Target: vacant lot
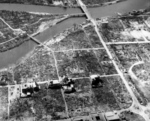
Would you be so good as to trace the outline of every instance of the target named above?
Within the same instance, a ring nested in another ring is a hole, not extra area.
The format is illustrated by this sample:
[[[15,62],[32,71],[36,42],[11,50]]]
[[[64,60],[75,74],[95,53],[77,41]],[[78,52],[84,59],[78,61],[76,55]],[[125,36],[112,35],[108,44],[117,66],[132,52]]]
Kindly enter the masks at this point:
[[[112,89],[109,84],[111,82],[108,82],[107,78],[102,78],[103,82],[103,83],[102,87],[94,88],[92,88],[93,91],[96,99],[96,103],[95,103],[97,107],[98,107],[100,111],[105,111],[103,112],[114,110],[119,110],[120,108],[117,101]]]
[[[94,99],[95,99],[92,91],[91,90],[91,83],[89,78],[85,78],[81,79],[76,79],[75,82],[75,87],[77,92],[70,94],[65,94],[65,98],[67,103],[69,115],[72,117],[77,116],[87,115],[91,112],[96,110],[95,104],[93,103],[95,103]]]
[[[58,68],[60,76],[67,75],[70,77],[74,78],[74,77],[78,78],[76,77],[83,77],[88,76],[92,74],[98,74],[102,75],[103,73],[101,66],[98,61],[98,60],[95,55],[93,51],[92,50],[86,51],[86,50],[84,51],[71,51],[55,53],[58,63]]]
[[[9,115],[8,114],[8,87],[0,87],[0,120],[3,120]],[[4,119],[3,119],[3,118],[4,118]]]
[[[55,51],[60,51],[72,49],[79,49],[92,48],[92,47],[90,43],[88,38],[82,29],[78,28],[76,29],[73,28],[68,30],[69,32],[67,33],[70,33],[66,35],[64,39],[57,41],[56,38],[54,43],[49,45],[50,48]]]
[[[89,39],[90,43],[93,48],[99,48],[103,47],[97,34],[95,31],[94,27],[91,25],[87,25],[89,26],[84,27],[84,30],[86,34]]]
[[[108,80],[110,88],[112,89],[113,94],[114,94],[117,101],[121,109],[124,108],[125,109],[130,107],[132,103],[132,99],[129,93],[124,84],[119,76],[114,76],[110,77],[105,78]]]
[[[21,61],[14,69],[14,80],[18,82],[16,83],[21,83],[28,82],[28,79],[31,79],[33,81],[44,81],[51,80],[59,78],[57,77],[56,68],[54,64],[54,59],[52,53],[46,49],[40,46],[35,49],[34,50],[30,55],[27,59]]]
[[[41,86],[41,90],[33,95],[32,97],[28,98],[21,98],[17,99],[11,104],[10,109],[10,118],[16,117],[14,118],[19,119],[27,117],[35,117],[36,121],[46,120],[47,118],[56,119],[54,120],[62,119],[66,118],[65,105],[62,95],[61,91],[60,89],[56,89],[52,90],[51,89],[47,89],[47,84],[43,84],[39,86]]]

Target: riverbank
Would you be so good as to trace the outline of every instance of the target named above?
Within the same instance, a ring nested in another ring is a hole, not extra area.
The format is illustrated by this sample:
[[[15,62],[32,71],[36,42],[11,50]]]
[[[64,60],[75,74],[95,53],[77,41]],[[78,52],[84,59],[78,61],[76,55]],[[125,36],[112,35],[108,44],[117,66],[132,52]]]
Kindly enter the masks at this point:
[[[84,14],[73,14],[71,15],[64,15],[62,18],[51,21],[41,23],[41,25],[40,25],[38,30],[31,35],[32,36],[36,36],[50,28],[50,27],[55,26],[55,25],[60,23],[67,19],[77,17],[83,17],[86,15]],[[19,46],[24,43],[24,42],[29,40],[28,36],[26,35],[22,35],[24,36],[17,37],[14,39],[13,39],[10,41],[0,44],[0,52],[4,52],[12,49]],[[56,14],[58,15],[62,15],[64,14]],[[41,15],[40,13],[39,15]]]
[[[26,34],[20,36],[19,34],[19,37],[16,38],[10,41],[6,42],[2,44],[0,44],[0,53],[3,52],[7,51],[19,46],[26,41],[29,41],[30,40]]]
[[[102,7],[115,4],[126,1],[128,0],[115,0],[115,1],[103,3],[99,4],[87,5],[85,5],[89,8],[91,8],[94,7],[92,8],[97,7]]]
[[[6,4],[4,3],[12,4],[16,4],[29,5],[33,5],[40,6],[38,5],[43,6],[56,7],[65,8],[63,9],[72,8],[80,8],[80,4],[79,6],[76,2],[74,3],[70,3],[72,2],[68,3],[63,3],[61,2],[57,4],[53,3],[55,4],[45,4],[44,3],[42,4],[43,3],[39,4],[32,3],[34,4],[30,3],[32,4],[28,3],[23,3],[17,2],[9,3],[11,2],[6,0],[5,2],[1,2],[0,0],[0,4]],[[111,2],[107,2],[98,4],[87,4],[86,6],[90,8],[91,6],[91,8],[94,7],[102,7],[110,5],[117,4],[117,3],[126,1],[128,0],[115,0]]]
[[[75,24],[71,27],[66,29],[60,33],[55,35],[56,36],[54,36],[49,40],[45,41],[44,44],[49,45],[53,44],[60,41],[73,32],[74,32],[78,29],[80,29],[78,28],[82,29],[82,27],[88,23],[90,21],[86,21],[80,24]],[[75,15],[74,17],[76,17]]]
[[[34,36],[34,37],[45,31],[51,27],[56,25],[57,24],[58,24],[66,20],[72,18],[81,17],[85,17],[87,16],[83,13],[84,14],[80,13],[82,14],[76,14],[66,15],[66,17],[62,18],[57,20],[56,18],[55,22],[54,20],[52,24],[51,22],[49,23],[44,23],[40,26],[38,31],[32,35]]]
[[[13,48],[14,49],[7,50],[9,51],[1,52],[0,55],[1,60],[0,63],[0,70],[8,68],[12,68],[20,62],[20,61],[25,59],[24,57],[27,55],[31,56],[30,55],[32,54],[28,54],[34,50],[34,48],[38,46],[38,44],[33,41],[26,41],[24,42],[18,46]],[[41,41],[42,42],[43,42],[50,39],[51,38],[55,35],[59,33],[60,33],[67,28],[68,28],[74,24],[75,23],[82,23],[86,20],[85,19],[84,17],[70,17],[64,20],[59,21],[59,24],[57,24],[53,26],[50,27],[43,32],[39,33],[37,33],[33,36],[35,37]],[[77,15],[76,15],[75,16],[79,16]],[[71,15],[73,16],[75,15]]]

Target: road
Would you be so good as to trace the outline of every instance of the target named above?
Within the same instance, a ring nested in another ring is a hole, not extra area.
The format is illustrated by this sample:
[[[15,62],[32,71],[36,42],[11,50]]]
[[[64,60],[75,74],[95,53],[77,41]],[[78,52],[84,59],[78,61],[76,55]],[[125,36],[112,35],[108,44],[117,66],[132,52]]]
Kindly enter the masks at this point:
[[[144,112],[147,108],[139,104],[139,103],[136,97],[132,91],[132,90],[128,84],[128,83],[123,74],[120,70],[117,64],[113,58],[113,57],[107,46],[98,30],[97,23],[92,17],[87,8],[83,3],[81,0],[77,0],[77,3],[80,5],[82,9],[85,13],[87,17],[92,23],[97,34],[100,40],[100,42],[101,42],[109,57],[112,61],[113,64],[122,80],[126,87],[132,98],[133,102],[132,106],[128,109],[132,111],[133,111],[133,112],[138,114],[142,116],[143,116],[143,118],[147,121],[149,121],[149,118]],[[27,35],[30,37],[35,41],[41,45],[42,45],[46,48],[51,52],[52,52],[55,63],[55,65],[57,72],[58,77],[60,77],[58,71],[57,65],[57,61],[53,50],[46,45],[42,43],[38,40],[32,36],[31,35]],[[21,31],[21,29],[13,29],[6,21],[1,18],[0,18],[8,27],[14,31],[17,30]],[[125,42],[129,44],[132,44],[129,42]],[[124,44],[125,44],[125,43],[121,43]]]
[[[93,19],[89,12],[87,8],[83,3],[81,0],[76,0],[78,4],[79,4],[81,8],[85,13],[87,17],[91,22],[94,26],[96,32],[100,40],[100,41],[105,49],[109,57],[112,61],[112,62],[121,78],[126,87],[132,98],[133,102],[131,108],[130,106],[130,111],[131,111],[140,115],[147,121],[149,121],[149,119],[148,115],[147,115],[144,113],[145,109],[146,108],[142,106],[138,101],[132,90],[129,85],[123,74],[120,70],[117,64],[113,58],[113,57],[107,46],[102,37],[100,33],[99,34],[99,30],[97,26],[97,22]]]
[[[105,44],[110,45],[116,45],[129,44],[139,44],[150,43],[150,41],[136,41],[134,42],[108,42]]]
[[[142,64],[144,64],[144,61],[140,61],[135,63],[130,67],[128,72],[131,77],[136,80],[138,80],[137,76],[134,74],[132,70],[134,66]]]

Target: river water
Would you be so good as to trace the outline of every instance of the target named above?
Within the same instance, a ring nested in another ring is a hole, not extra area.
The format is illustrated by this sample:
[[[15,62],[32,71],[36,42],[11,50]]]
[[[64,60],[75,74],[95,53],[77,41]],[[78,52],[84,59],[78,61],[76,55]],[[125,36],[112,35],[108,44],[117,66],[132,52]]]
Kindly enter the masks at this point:
[[[103,7],[91,8],[89,10],[92,16],[92,17],[97,18],[103,17],[106,16],[111,16],[116,15],[117,12],[122,13],[130,12],[131,11],[136,10],[143,9],[149,6],[150,6],[150,0],[126,0],[128,1],[121,2],[116,4]]]
[[[67,28],[72,27],[74,23],[79,24],[83,23],[85,20],[85,18],[84,17],[80,17],[78,18],[70,18],[60,23],[59,24],[48,29],[37,36],[35,37],[38,39],[42,42],[43,42],[51,38],[55,35],[60,33]]]
[[[26,42],[21,45],[20,46],[8,51],[1,53],[0,54],[0,69],[5,68],[13,64],[14,64],[23,57],[27,54],[32,50],[33,50],[34,47],[38,44],[32,41],[28,41]],[[59,24],[48,29],[36,37],[38,39],[43,42],[46,40],[50,39],[51,38],[55,35],[62,32],[67,28],[71,27],[74,23],[81,24],[84,20],[85,22],[85,18],[81,17],[79,18],[70,18],[60,23]]]
[[[94,18],[98,18],[101,17],[115,15],[117,11],[118,12],[122,13],[127,12],[134,10],[142,9],[147,7],[150,6],[150,0],[130,0],[123,2],[112,5],[106,6],[105,7],[89,8],[89,10]],[[66,9],[58,7],[54,7],[31,5],[12,4],[0,4],[0,10],[4,10],[23,11],[31,12],[54,13],[73,14],[83,12],[78,8],[68,8]],[[32,41],[29,41],[24,43],[18,47],[6,52],[0,53],[0,69],[6,67],[7,67],[12,64],[14,64],[32,50],[37,44]],[[64,21],[55,26],[48,29],[36,37],[38,39],[42,41],[42,42],[48,39],[49,39],[55,35],[70,27],[75,23],[79,24],[86,20],[85,19],[85,18],[80,17],[82,18],[71,18]]]
[[[33,49],[37,44],[35,42],[31,41],[28,41],[24,43],[18,47],[15,48],[5,52],[0,53],[0,68],[2,68],[10,66],[12,64],[14,64],[19,60]]]
[[[133,10],[136,10],[145,8],[149,6],[150,6],[150,0],[129,0],[115,4],[102,7],[90,8],[89,9],[89,10],[94,18],[96,18],[100,17],[113,15],[117,12],[123,13],[125,12],[129,12]],[[70,14],[81,13],[82,11],[78,8],[68,8],[66,9],[62,7],[51,7],[45,6],[33,5],[13,4],[0,4],[0,10],[6,10],[21,11],[34,12],[57,13]]]

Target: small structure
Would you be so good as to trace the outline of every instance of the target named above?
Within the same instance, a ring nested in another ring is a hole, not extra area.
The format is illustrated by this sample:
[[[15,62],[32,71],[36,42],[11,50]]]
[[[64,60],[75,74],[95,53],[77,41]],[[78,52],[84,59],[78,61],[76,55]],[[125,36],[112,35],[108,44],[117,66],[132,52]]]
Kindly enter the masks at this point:
[[[62,87],[62,85],[59,80],[54,80],[50,81],[48,88],[53,89],[61,89]]]
[[[33,93],[38,92],[40,90],[40,86],[35,82],[36,83],[31,83],[23,84],[21,87],[21,92],[20,97],[31,97]]]
[[[91,82],[92,88],[94,88],[101,87],[103,83],[103,81],[100,77],[99,75],[93,75],[89,76],[91,77],[92,84]]]
[[[102,121],[100,116],[98,115],[100,114],[92,114],[92,116],[91,116],[93,121]]]
[[[120,119],[117,113],[116,115],[114,112],[107,112],[106,114],[105,112],[105,117],[106,121],[120,121]]]
[[[74,81],[72,79],[68,79],[68,77],[63,77],[62,84],[63,82],[62,86],[64,90],[65,93],[70,93],[68,94],[76,92],[74,85]]]
[[[63,88],[65,93],[72,93],[76,92],[74,85],[74,81],[71,79],[69,79],[67,83],[63,84]]]
[[[69,77],[64,76],[60,81],[58,80],[54,80],[50,81],[48,88],[53,89],[63,89],[65,93],[72,93],[76,91],[74,87],[74,81],[73,80],[68,78]]]

